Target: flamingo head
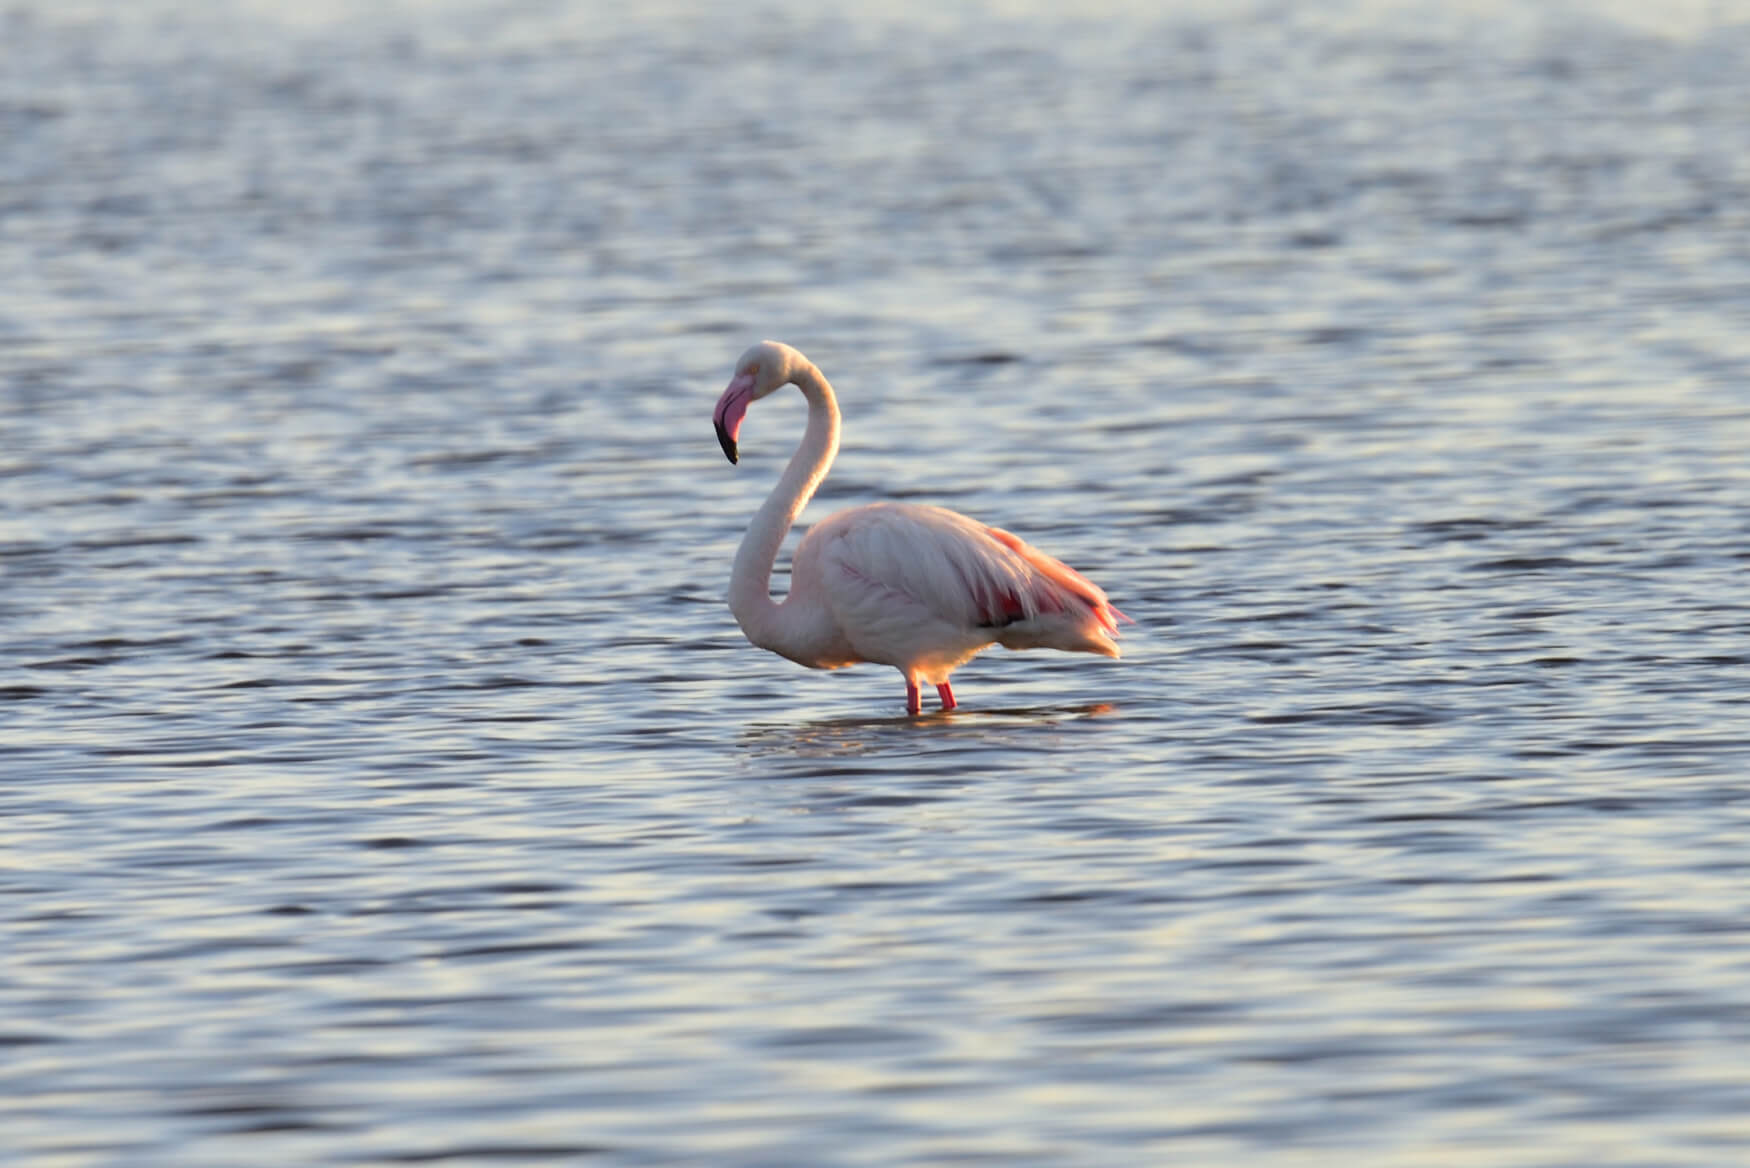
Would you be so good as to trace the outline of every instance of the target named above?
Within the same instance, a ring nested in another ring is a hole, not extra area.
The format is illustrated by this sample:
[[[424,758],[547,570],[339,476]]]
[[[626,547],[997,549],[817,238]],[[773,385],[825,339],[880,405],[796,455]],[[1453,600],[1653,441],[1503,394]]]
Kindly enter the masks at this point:
[[[739,430],[749,405],[796,379],[808,362],[797,350],[778,342],[764,341],[747,350],[736,363],[734,376],[718,400],[714,413],[714,425],[720,445],[731,464],[737,463]]]

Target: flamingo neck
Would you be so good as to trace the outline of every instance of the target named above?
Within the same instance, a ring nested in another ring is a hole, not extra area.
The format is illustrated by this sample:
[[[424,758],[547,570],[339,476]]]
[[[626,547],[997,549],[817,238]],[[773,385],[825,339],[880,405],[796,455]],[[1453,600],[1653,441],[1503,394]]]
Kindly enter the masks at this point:
[[[794,521],[825,478],[838,449],[841,417],[830,385],[815,365],[809,364],[791,377],[809,404],[806,432],[779,480],[753,518],[736,553],[729,592],[729,607],[752,643],[782,653],[786,637],[781,608],[770,596],[770,579],[780,547]]]

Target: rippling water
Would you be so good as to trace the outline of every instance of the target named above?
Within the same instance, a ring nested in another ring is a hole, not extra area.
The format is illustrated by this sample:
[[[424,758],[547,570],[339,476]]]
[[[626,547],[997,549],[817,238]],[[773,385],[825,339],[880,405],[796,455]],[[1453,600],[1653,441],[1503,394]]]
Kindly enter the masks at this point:
[[[584,1162],[611,1164],[1736,1164],[1750,1156],[1750,600],[1750,29],[1729,5],[1680,5],[1657,17],[1579,6],[1100,9],[923,3],[873,13],[548,3],[399,6],[25,2],[0,12],[0,638],[0,1159],[26,1166]],[[716,450],[708,414],[738,352],[763,335],[803,347],[838,385],[847,418],[841,465],[808,516],[875,498],[925,498],[1016,530],[1095,577],[1136,620],[1124,660],[990,653],[956,675],[961,711],[909,720],[891,669],[812,674],[745,645],[721,601],[738,535],[802,428],[795,394],[753,411],[737,469]]]

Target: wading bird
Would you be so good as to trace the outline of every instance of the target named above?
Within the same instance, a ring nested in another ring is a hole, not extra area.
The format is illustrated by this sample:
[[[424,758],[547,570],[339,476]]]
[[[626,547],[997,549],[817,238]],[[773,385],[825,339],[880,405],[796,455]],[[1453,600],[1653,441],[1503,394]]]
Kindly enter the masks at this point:
[[[944,711],[957,707],[948,675],[992,643],[1012,649],[1049,648],[1118,657],[1117,622],[1125,619],[1100,588],[1064,564],[1009,534],[942,507],[883,502],[842,510],[812,526],[794,553],[788,596],[774,604],[768,588],[778,551],[793,522],[827,474],[839,446],[840,415],[832,388],[811,360],[787,345],[766,340],[744,352],[713,413],[717,437],[730,463],[737,463],[739,431],[749,405],[789,383],[799,387],[809,407],[805,435],[772,492],[754,515],[735,557],[728,599],[730,609],[750,642],[810,668],[833,669],[865,661],[896,667],[905,678],[907,711],[920,713],[919,680],[935,685]]]

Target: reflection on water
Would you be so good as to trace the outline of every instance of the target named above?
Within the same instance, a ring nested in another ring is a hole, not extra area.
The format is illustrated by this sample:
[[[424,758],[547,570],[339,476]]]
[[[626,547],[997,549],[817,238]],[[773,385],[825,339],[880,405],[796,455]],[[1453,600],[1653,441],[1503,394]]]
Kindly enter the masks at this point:
[[[946,6],[871,14],[447,3],[383,11],[26,4],[0,14],[0,479],[0,856],[0,1132],[11,1164],[1065,1164],[1725,1164],[1750,1153],[1743,704],[1750,499],[1748,38],[1720,9],[1469,5],[1431,14],[1371,3],[1283,12]],[[891,669],[814,674],[747,647],[721,601],[735,544],[802,427],[800,401],[774,398],[740,475],[722,463],[708,419],[727,362],[764,335],[800,345],[840,388],[846,444],[809,518],[883,497],[942,503],[1019,533],[1088,572],[1138,621],[1119,662],[991,651],[958,672],[959,710],[906,719]]]
[[[1048,725],[1070,719],[1103,716],[1117,711],[1111,703],[1090,703],[1078,705],[980,709],[961,707],[951,711],[927,710],[915,717],[903,714],[877,717],[845,717],[751,726],[742,731],[741,740],[748,744],[847,742],[858,746],[885,738],[894,741],[902,740],[889,735],[927,731],[932,741],[953,736],[952,731],[968,731],[981,738],[994,729],[1012,725]]]

